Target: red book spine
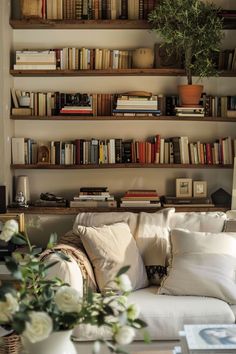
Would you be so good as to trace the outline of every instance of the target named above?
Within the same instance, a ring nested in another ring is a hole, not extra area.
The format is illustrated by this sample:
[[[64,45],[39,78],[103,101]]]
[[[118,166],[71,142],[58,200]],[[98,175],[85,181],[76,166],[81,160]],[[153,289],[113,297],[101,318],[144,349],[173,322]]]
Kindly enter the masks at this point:
[[[206,160],[207,164],[211,164],[213,163],[212,158],[211,144],[210,143],[206,143]]]

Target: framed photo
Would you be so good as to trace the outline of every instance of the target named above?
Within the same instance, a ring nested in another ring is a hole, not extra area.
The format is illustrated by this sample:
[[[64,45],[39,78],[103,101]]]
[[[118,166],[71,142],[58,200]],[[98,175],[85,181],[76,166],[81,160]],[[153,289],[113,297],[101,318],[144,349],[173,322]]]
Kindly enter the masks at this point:
[[[180,178],[176,179],[176,196],[177,198],[181,198],[192,197],[192,179],[186,178]]]
[[[193,181],[193,196],[197,198],[198,197],[207,197],[207,182],[205,181]]]
[[[19,214],[13,213],[8,213],[4,214],[0,214],[0,234],[2,229],[2,228],[4,224],[7,220],[13,219],[17,221],[19,226],[19,230],[20,232],[24,232],[25,227],[24,224],[24,214],[22,213],[17,213]]]

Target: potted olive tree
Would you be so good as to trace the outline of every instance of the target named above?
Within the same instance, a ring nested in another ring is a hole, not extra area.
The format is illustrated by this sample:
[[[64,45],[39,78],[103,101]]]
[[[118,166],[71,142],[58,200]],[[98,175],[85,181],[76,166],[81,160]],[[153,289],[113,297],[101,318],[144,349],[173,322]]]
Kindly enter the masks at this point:
[[[179,52],[183,59],[183,64],[186,73],[188,85],[180,85],[179,90],[180,98],[182,105],[194,105],[198,104],[203,87],[202,85],[193,85],[193,76],[200,78],[212,76],[216,76],[217,72],[214,61],[214,53],[219,52],[221,41],[223,37],[223,26],[222,21],[218,15],[219,9],[215,4],[201,1],[202,0],[160,0],[159,4],[149,15],[149,21],[152,25],[152,29],[162,37],[164,43],[167,47],[167,54],[170,55],[174,52]],[[184,92],[184,99],[182,96],[182,91],[186,91],[190,91],[190,96],[195,95],[192,91],[198,90],[197,96],[195,102],[189,101]]]

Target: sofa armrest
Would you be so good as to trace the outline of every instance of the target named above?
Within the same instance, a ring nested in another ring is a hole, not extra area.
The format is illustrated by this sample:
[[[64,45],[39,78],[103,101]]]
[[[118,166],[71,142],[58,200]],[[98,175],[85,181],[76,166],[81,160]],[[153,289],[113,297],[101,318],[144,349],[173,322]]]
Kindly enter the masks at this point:
[[[67,283],[72,287],[76,289],[80,294],[81,296],[83,295],[83,291],[84,283],[83,276],[80,267],[77,262],[72,258],[74,257],[70,257],[70,261],[63,260],[60,256],[55,253],[51,253],[46,257],[44,261],[47,263],[51,263],[57,261],[57,263],[48,269],[47,279],[52,279],[56,277],[60,278],[63,282]]]
[[[49,277],[57,276],[64,281],[68,283],[73,287],[74,287],[82,293],[86,287],[90,287],[93,291],[97,291],[97,286],[93,269],[89,259],[88,258],[81,242],[77,235],[70,231],[60,241],[60,243],[51,249],[46,249],[41,255],[42,261],[50,262],[55,260],[59,263],[49,269]],[[63,260],[60,256],[55,253],[55,251],[63,253],[69,257],[70,261]]]

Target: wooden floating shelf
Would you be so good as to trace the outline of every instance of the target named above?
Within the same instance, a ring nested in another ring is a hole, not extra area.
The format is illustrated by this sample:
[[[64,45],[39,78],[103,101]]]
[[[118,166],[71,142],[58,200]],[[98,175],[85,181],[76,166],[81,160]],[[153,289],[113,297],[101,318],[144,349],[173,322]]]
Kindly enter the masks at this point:
[[[89,30],[96,29],[120,29],[118,30],[125,29],[151,29],[150,25],[147,21],[143,20],[118,20],[120,19],[114,20],[58,20],[36,19],[23,19],[21,20],[10,20],[10,24],[13,29],[91,29]]]
[[[100,76],[186,76],[186,72],[182,69],[168,68],[161,68],[139,69],[131,68],[129,69],[111,69],[91,70],[87,69],[81,70],[59,70],[61,69],[55,70],[17,70],[11,69],[9,73],[13,76],[22,76],[26,77],[28,76],[41,77],[45,76],[54,77],[65,77],[63,76],[72,77],[77,77],[84,76],[89,77],[89,76],[93,77]],[[236,71],[223,71],[219,73],[219,77],[236,77]]]
[[[43,164],[12,164],[11,167],[13,169],[56,169],[56,170],[61,169],[69,170],[76,169],[99,169],[133,168],[175,168],[187,169],[185,168],[194,169],[232,169],[233,165],[221,165],[191,164],[166,164],[144,163],[125,163],[107,164],[103,164],[95,165],[94,164],[72,165],[65,165]]]
[[[155,120],[156,121],[176,121],[183,122],[187,121],[210,122],[236,122],[236,117],[231,118],[223,117],[188,117],[166,116],[109,116],[78,116],[74,115],[42,116],[33,116],[15,115],[11,115],[9,119],[16,120],[24,120],[41,121],[45,120],[52,121],[77,121],[75,120],[84,121],[104,121],[102,120],[109,121],[120,121],[118,120],[125,121],[133,120],[137,121],[140,120],[151,121]]]
[[[27,208],[12,209],[14,208],[8,208],[8,212],[12,212],[17,213],[22,212],[26,214],[47,214],[70,215],[76,215],[81,212],[125,212],[123,211],[135,212],[137,213],[142,211],[149,212],[155,212],[159,210],[166,208],[161,207],[153,208],[126,208],[122,207],[114,208],[105,208],[107,207],[99,208],[85,208],[53,207],[37,207],[31,206]],[[221,206],[210,207],[206,205],[207,206],[201,207],[188,207],[190,206],[182,207],[175,207],[176,212],[201,211],[219,211],[226,212],[231,207]]]
[[[145,20],[118,20],[120,19],[112,20],[58,20],[36,19],[21,19],[17,20],[11,19],[10,24],[13,29],[91,29],[89,30],[98,29],[138,29],[151,29],[151,25]],[[236,22],[235,18],[231,19],[225,17],[223,22],[224,26],[224,29],[236,29]]]

